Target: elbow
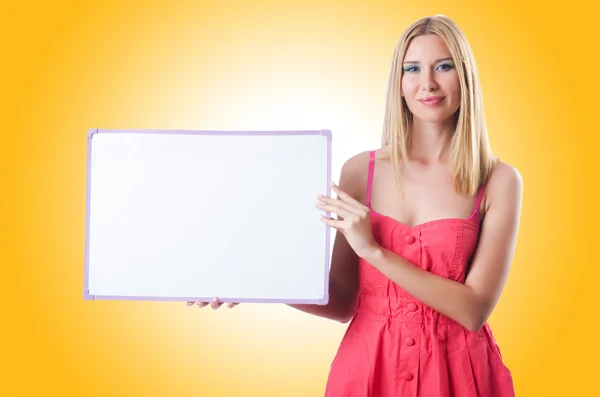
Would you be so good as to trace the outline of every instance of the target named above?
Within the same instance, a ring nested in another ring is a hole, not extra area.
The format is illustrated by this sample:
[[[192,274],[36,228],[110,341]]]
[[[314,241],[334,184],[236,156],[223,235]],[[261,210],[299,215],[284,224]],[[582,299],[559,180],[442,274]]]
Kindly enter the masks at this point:
[[[487,322],[488,316],[485,314],[478,312],[473,313],[475,314],[471,314],[464,325],[467,330],[474,333],[478,332],[484,327]]]
[[[347,309],[340,312],[336,319],[339,323],[345,324],[351,321],[355,314],[356,308],[355,306],[351,308],[347,308]]]
[[[490,316],[494,306],[488,300],[474,297],[474,298],[470,300],[468,306],[464,312],[465,314],[463,321],[463,326],[469,331],[475,333],[479,332],[487,323],[489,316]]]
[[[331,302],[334,315],[332,319],[340,323],[345,324],[352,320],[357,310],[358,304],[358,288],[341,294],[338,289],[335,293],[330,293],[330,300],[334,301]]]
[[[351,321],[354,316],[352,315],[347,315],[339,317],[338,317],[337,321],[340,323],[345,324]]]
[[[349,300],[346,304],[342,306],[341,310],[339,310],[338,315],[337,321],[343,324],[350,322],[354,317],[356,313],[357,309],[357,301],[356,297]]]
[[[484,323],[478,322],[472,322],[474,323],[467,324],[465,327],[469,332],[476,333],[480,331],[483,327],[485,325],[485,321]]]

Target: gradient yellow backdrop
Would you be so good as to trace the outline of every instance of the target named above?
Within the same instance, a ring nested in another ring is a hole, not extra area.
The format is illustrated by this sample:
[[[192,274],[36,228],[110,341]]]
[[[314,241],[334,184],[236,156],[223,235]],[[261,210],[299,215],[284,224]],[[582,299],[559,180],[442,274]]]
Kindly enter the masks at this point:
[[[478,62],[491,141],[496,154],[519,169],[524,179],[524,205],[517,251],[507,287],[490,322],[515,381],[518,396],[600,396],[596,370],[600,354],[597,321],[598,313],[597,206],[596,202],[598,129],[597,123],[598,65],[596,23],[588,21],[595,11],[581,2],[525,2],[413,1],[366,2],[350,1],[216,1],[18,2],[2,6],[2,98],[0,228],[2,348],[0,396],[322,396],[330,363],[346,326],[317,318],[281,305],[242,305],[232,310],[195,309],[179,303],[84,301],[82,297],[84,252],[86,133],[89,128],[191,129],[330,128],[334,133],[334,159],[334,177],[347,156],[377,146],[382,123],[388,67],[396,41],[405,27],[421,16],[441,13],[452,17],[468,35]]]

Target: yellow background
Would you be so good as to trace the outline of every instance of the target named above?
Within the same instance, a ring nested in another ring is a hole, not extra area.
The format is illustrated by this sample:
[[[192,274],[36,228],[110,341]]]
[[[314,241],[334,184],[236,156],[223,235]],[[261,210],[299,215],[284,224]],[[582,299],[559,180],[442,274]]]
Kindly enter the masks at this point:
[[[425,1],[362,2],[350,1],[219,1],[157,2],[18,2],[2,6],[2,98],[0,228],[2,348],[0,396],[322,396],[329,366],[346,326],[305,314],[284,306],[247,305],[216,311],[188,307],[183,303],[84,301],[82,297],[84,248],[86,132],[89,128],[211,129],[284,128],[331,128],[338,143],[346,139],[344,149],[334,149],[334,179],[343,160],[357,151],[372,148],[379,142],[388,70],[394,46],[404,28],[421,16],[439,13],[452,17],[467,34],[478,62],[491,141],[496,154],[519,169],[524,179],[524,205],[517,251],[507,286],[490,322],[515,381],[518,396],[598,396],[598,311],[597,210],[598,84],[597,24],[592,18],[596,12],[578,1],[507,4],[503,2]]]

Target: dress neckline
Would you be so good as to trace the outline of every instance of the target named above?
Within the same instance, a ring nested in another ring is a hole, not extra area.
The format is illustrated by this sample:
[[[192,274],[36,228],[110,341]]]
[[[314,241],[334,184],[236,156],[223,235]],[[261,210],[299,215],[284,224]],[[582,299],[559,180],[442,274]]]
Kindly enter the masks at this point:
[[[409,225],[402,222],[390,216],[382,214],[371,208],[370,209],[371,214],[375,215],[382,218],[388,219],[401,226],[408,229],[417,229],[441,223],[464,223],[472,226],[479,230],[480,225],[476,222],[471,219],[465,218],[452,217],[442,218],[432,220],[424,222],[414,225]]]

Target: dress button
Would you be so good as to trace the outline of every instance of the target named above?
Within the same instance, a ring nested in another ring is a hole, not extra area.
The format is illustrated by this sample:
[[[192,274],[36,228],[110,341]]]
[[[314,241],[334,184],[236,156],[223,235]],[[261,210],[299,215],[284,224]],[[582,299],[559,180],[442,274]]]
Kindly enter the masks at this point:
[[[413,244],[415,241],[416,240],[414,236],[412,235],[406,235],[405,238],[405,242],[408,244]]]
[[[404,375],[404,379],[407,381],[411,381],[413,379],[413,375],[410,373],[405,373]]]
[[[411,337],[406,337],[405,340],[406,345],[411,346],[413,346],[415,342],[413,338]]]
[[[407,307],[408,311],[409,311],[413,312],[417,310],[417,305],[413,302],[409,302],[411,303],[408,303]]]

